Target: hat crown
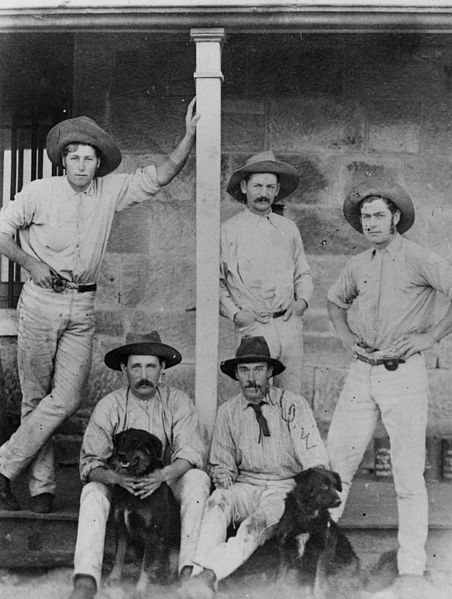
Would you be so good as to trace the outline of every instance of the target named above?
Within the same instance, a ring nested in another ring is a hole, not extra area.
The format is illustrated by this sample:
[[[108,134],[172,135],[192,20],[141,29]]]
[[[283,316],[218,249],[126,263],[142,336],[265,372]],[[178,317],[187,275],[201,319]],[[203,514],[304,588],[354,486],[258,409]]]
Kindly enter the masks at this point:
[[[161,344],[161,338],[158,332],[154,330],[149,333],[138,333],[130,332],[126,334],[125,344],[127,345],[135,343],[152,343]]]
[[[263,359],[267,359],[271,357],[268,345],[264,337],[262,336],[244,336],[241,341],[239,346],[236,351],[236,359],[240,359],[242,357],[256,356],[256,358],[262,357]]]
[[[273,151],[266,151],[259,153],[249,157],[245,163],[245,167],[255,163],[270,161],[276,162],[276,159],[274,154]]]

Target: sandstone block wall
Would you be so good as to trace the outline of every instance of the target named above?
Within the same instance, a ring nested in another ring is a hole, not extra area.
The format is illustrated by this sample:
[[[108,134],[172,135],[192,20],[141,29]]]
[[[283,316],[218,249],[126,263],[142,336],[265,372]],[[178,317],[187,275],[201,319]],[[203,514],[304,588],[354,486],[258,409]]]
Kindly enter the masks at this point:
[[[325,433],[347,368],[347,360],[326,316],[325,293],[350,254],[366,248],[365,240],[344,221],[341,204],[346,190],[370,174],[388,174],[401,183],[412,196],[417,212],[416,224],[406,236],[452,260],[450,228],[452,224],[452,35],[403,35],[393,34],[228,36],[223,50],[222,169],[222,219],[232,216],[240,207],[224,192],[229,175],[251,154],[268,148],[298,168],[303,180],[298,190],[285,200],[284,214],[298,224],[313,271],[315,294],[305,320],[304,394],[312,404],[322,429]],[[125,210],[116,217],[103,268],[96,305],[97,332],[93,372],[82,410],[64,428],[63,433],[78,436],[94,402],[118,383],[118,376],[103,366],[103,353],[120,343],[130,329],[160,329],[164,340],[180,349],[185,361],[166,376],[192,394],[194,385],[195,301],[195,176],[193,155],[178,177],[151,202]],[[195,50],[187,35],[158,35],[146,34],[75,34],[73,115],[87,114],[109,129],[119,140],[124,156],[121,171],[139,167],[171,150],[183,132],[185,107],[194,93]],[[452,385],[452,339],[445,339],[427,355],[431,385],[430,435],[452,435],[450,389]],[[221,320],[220,358],[233,355],[235,343],[230,323]],[[220,402],[236,389],[233,382],[219,374]],[[437,316],[443,312],[447,302],[438,298]],[[16,388],[7,367],[8,388]]]

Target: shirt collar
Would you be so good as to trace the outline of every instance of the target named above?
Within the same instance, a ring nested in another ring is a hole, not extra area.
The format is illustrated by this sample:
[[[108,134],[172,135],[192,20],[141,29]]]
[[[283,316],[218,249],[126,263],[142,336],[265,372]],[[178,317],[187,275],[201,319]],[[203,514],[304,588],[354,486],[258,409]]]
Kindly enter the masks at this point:
[[[246,206],[245,205],[244,213],[247,217],[248,219],[253,220],[259,219],[258,220],[257,222],[262,222],[263,220],[267,220],[271,223],[273,224],[274,218],[273,219],[274,213],[270,210],[269,214],[268,214],[264,216],[258,215],[250,211],[248,207]]]
[[[93,179],[87,189],[82,192],[76,192],[72,187],[67,179],[67,175],[62,175],[62,183],[64,187],[66,193],[66,197],[70,198],[79,195],[86,197],[92,197],[95,195],[96,187],[96,178]]]
[[[244,410],[253,405],[245,396],[241,391],[242,409]],[[269,398],[271,391],[271,387],[269,387],[267,393],[267,395],[258,403],[262,403],[269,404]]]
[[[379,248],[374,248],[372,252],[374,256],[377,252],[385,253],[384,252],[388,253],[392,257],[396,257],[400,252],[403,241],[402,237],[398,232],[396,234],[389,244],[381,250],[377,249]]]

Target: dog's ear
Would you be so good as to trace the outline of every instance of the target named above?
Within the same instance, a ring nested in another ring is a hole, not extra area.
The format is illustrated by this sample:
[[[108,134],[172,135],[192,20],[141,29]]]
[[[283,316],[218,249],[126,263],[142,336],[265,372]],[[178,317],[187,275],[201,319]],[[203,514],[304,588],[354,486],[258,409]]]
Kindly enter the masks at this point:
[[[155,435],[151,435],[146,445],[146,449],[149,455],[154,457],[159,460],[162,458],[162,454],[163,446],[160,440]]]
[[[340,476],[337,472],[331,472],[335,482],[335,484],[337,491],[342,492],[342,482]]]

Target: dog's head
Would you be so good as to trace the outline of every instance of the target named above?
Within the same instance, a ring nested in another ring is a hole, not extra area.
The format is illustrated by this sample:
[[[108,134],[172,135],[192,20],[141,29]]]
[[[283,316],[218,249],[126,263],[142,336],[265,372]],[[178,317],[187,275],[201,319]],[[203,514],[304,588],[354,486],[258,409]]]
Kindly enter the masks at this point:
[[[321,467],[314,467],[301,472],[294,477],[296,486],[291,493],[302,513],[316,517],[319,512],[331,508],[337,507],[341,502],[338,492],[342,492],[342,486],[340,476],[336,473]]]
[[[113,437],[113,453],[109,461],[110,467],[115,471],[132,476],[141,476],[162,467],[162,443],[156,436],[142,430],[132,428],[117,434]]]

